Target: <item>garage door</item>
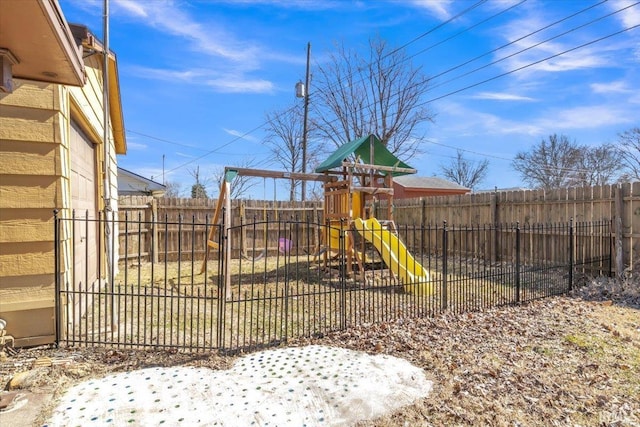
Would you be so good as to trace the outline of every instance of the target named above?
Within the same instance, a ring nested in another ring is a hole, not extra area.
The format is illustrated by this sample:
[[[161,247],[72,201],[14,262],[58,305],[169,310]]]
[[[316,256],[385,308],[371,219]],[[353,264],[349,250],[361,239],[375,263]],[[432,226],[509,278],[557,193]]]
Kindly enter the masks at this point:
[[[95,145],[76,123],[72,121],[70,150],[71,164],[71,179],[72,207],[75,211],[76,218],[88,219],[85,221],[77,221],[74,228],[74,269],[73,276],[76,289],[85,289],[96,281],[97,277],[98,231],[98,205],[96,196],[97,192],[96,157]]]

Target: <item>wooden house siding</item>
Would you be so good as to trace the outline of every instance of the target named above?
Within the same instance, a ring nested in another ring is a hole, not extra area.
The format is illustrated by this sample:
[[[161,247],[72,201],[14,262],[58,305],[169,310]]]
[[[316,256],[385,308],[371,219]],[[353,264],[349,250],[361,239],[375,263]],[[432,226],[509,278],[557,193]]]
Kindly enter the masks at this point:
[[[9,332],[15,337],[18,346],[52,343],[55,339],[54,312],[54,210],[58,210],[61,217],[70,218],[74,207],[72,202],[71,167],[73,154],[70,142],[71,122],[75,121],[95,144],[95,190],[98,209],[104,209],[103,152],[102,77],[100,55],[94,55],[84,59],[88,83],[83,87],[71,87],[15,79],[16,89],[10,94],[0,93],[0,209],[0,317],[6,320]],[[73,240],[69,226],[61,229],[61,283],[68,283],[72,276]],[[109,137],[111,190],[112,198],[117,201],[117,166],[114,138]],[[115,210],[117,203],[113,202],[111,207]]]
[[[53,317],[54,313],[53,210],[61,208],[63,199],[60,177],[62,173],[59,148],[64,136],[64,116],[61,110],[61,87],[57,85],[18,80],[14,93],[0,95],[0,150],[3,160],[0,164],[0,315],[11,327],[11,333],[22,339],[22,344],[38,344],[51,341],[54,336]]]

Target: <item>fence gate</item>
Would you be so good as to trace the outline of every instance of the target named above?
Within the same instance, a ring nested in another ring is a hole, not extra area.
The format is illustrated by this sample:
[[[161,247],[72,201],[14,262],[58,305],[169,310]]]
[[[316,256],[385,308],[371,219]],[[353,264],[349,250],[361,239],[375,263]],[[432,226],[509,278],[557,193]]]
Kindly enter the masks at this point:
[[[322,334],[345,327],[345,297],[344,256],[332,259],[333,251],[320,248],[325,236],[336,235],[340,246],[335,253],[344,248],[344,234],[341,230],[317,223],[293,220],[289,221],[267,221],[231,227],[223,243],[231,259],[223,267],[224,282],[221,286],[219,338],[219,347],[232,349],[258,347],[283,342],[289,338]]]

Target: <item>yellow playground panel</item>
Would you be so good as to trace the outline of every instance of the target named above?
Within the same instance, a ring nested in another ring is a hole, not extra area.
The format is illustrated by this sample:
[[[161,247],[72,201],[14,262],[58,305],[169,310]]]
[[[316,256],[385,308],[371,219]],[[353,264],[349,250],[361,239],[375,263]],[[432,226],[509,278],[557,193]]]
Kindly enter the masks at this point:
[[[394,156],[378,138],[372,134],[347,143],[340,147],[314,171],[329,176],[338,176],[337,180],[325,180],[324,189],[324,219],[329,228],[324,231],[325,264],[330,253],[346,257],[347,274],[352,275],[352,261],[354,257],[361,272],[364,272],[364,254],[354,248],[354,233],[360,234],[377,249],[392,274],[396,274],[407,292],[424,295],[433,293],[428,273],[415,259],[396,235],[386,229],[372,216],[372,206],[380,195],[388,200],[387,223],[393,223],[393,176],[417,173],[414,169]]]
[[[397,236],[387,229],[384,228],[376,218],[372,217],[364,221],[360,218],[355,219],[355,228],[365,239],[373,244],[381,255],[385,263],[391,270],[395,274],[397,274],[405,290],[410,293],[418,295],[431,295],[433,292],[433,287],[428,272],[413,256],[407,249],[403,242]]]
[[[372,207],[380,196],[388,201],[385,223],[393,225],[393,176],[417,173],[415,169],[395,157],[375,135],[371,134],[342,145],[312,173],[301,173],[230,167],[225,168],[225,174],[220,190],[220,196],[214,212],[213,222],[208,234],[206,249],[200,273],[206,272],[208,255],[211,249],[218,249],[217,233],[223,233],[230,240],[231,212],[230,198],[232,182],[236,176],[245,176],[306,181],[311,180],[324,182],[324,222],[329,227],[323,227],[322,242],[324,253],[318,248],[317,254],[323,253],[325,266],[330,255],[344,257],[348,275],[353,275],[353,260],[357,263],[363,277],[367,261],[365,251],[356,249],[353,241],[360,235],[374,246],[392,274],[397,276],[405,291],[416,294],[425,295],[433,292],[428,272],[419,264],[396,235],[392,231],[383,229],[382,224],[372,216]],[[230,264],[231,252],[227,249],[223,255],[225,263]],[[225,289],[230,293],[230,275],[225,275]],[[224,224],[224,229],[214,226]],[[228,241],[227,248],[232,246]]]

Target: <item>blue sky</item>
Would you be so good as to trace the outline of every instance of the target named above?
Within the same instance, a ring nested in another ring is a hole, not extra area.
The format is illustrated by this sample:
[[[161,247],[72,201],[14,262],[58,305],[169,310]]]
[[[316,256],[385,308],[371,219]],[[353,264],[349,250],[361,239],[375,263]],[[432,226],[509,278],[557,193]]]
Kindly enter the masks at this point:
[[[447,23],[476,1],[425,0],[361,1],[317,0],[110,0],[110,47],[117,55],[128,148],[128,155],[118,157],[121,167],[162,182],[163,159],[166,181],[180,182],[185,193],[194,181],[188,172],[198,167],[205,181],[225,166],[240,166],[247,163],[266,169],[278,169],[267,147],[263,145],[265,113],[289,107],[295,102],[294,83],[304,79],[307,41],[312,45],[311,72],[328,58],[337,43],[365,53],[369,39],[378,35],[394,47],[406,45],[406,52],[427,76],[435,76],[425,100],[436,115],[435,123],[425,124],[426,142],[421,156],[405,160],[425,176],[439,175],[439,165],[450,162],[459,148],[470,161],[490,160],[490,172],[480,188],[523,186],[520,178],[509,165],[516,152],[526,150],[551,133],[564,134],[582,144],[593,145],[617,141],[617,134],[640,124],[640,27],[612,35],[640,24],[640,4],[626,0],[574,0],[490,0]],[[86,25],[102,39],[102,0],[59,0],[67,21]],[[248,196],[271,199],[274,191],[260,182]],[[595,7],[546,29],[542,28],[591,6]],[[212,182],[208,192],[215,197],[217,190]]]

